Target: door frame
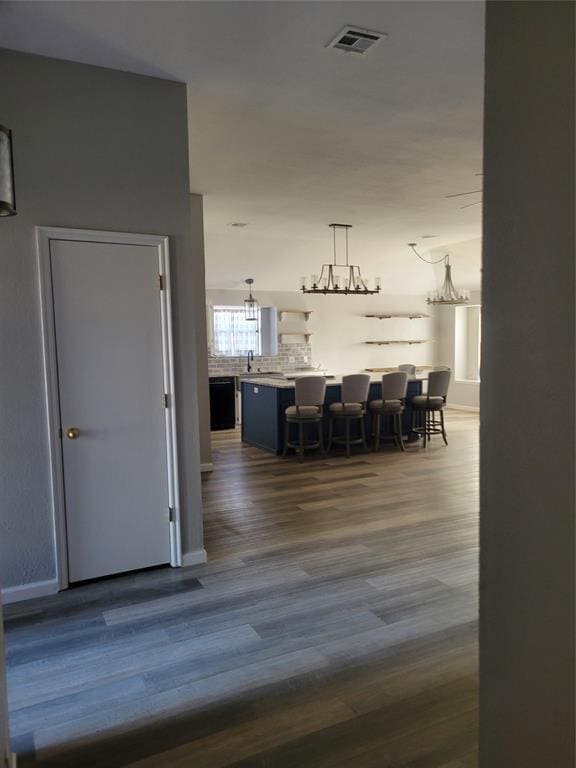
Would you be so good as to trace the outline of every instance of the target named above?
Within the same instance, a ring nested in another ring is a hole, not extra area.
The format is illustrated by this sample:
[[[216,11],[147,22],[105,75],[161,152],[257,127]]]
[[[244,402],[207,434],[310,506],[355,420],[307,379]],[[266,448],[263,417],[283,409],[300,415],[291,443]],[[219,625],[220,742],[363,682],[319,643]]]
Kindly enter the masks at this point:
[[[131,245],[142,245],[156,248],[158,260],[164,391],[168,395],[165,409],[166,449],[168,480],[168,506],[172,511],[170,515],[170,564],[174,567],[182,566],[182,552],[178,466],[176,404],[174,380],[173,336],[172,327],[169,243],[168,236],[67,228],[37,226],[36,231],[36,241],[38,261],[43,349],[44,377],[51,484],[51,497],[54,532],[54,541],[58,589],[63,590],[69,586],[68,555],[62,449],[60,430],[60,399],[59,395],[50,244],[52,240]]]

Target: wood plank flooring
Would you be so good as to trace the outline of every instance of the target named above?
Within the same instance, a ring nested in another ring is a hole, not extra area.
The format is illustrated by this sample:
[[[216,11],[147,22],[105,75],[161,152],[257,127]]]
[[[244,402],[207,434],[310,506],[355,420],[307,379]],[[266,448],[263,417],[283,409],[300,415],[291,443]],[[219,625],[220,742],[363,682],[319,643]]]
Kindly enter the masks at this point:
[[[159,569],[89,584],[52,597],[6,607],[12,733],[22,766],[95,768],[471,768],[476,766],[477,672],[477,495],[478,473],[477,416],[450,410],[447,415],[448,448],[437,438],[428,449],[410,448],[406,454],[385,448],[378,454],[283,460],[242,445],[236,431],[214,435],[215,472],[204,480],[208,564],[179,570]]]

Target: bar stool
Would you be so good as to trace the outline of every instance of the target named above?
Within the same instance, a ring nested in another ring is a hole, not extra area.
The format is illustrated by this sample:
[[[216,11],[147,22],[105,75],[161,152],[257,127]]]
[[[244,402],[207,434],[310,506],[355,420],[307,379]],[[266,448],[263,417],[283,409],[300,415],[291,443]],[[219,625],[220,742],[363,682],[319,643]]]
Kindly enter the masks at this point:
[[[365,428],[366,408],[371,377],[367,374],[354,374],[343,377],[341,390],[342,402],[332,403],[329,407],[329,427],[328,450],[329,452],[333,443],[345,445],[347,458],[351,456],[351,444],[362,444],[367,451]],[[351,439],[351,421],[360,421],[360,437]],[[344,423],[344,435],[334,436],[334,423],[337,420]]]
[[[398,370],[406,372],[409,376],[415,376],[416,372],[416,366],[412,364],[403,364],[398,366]]]
[[[391,418],[393,426],[393,437],[395,444],[399,445],[402,451],[405,451],[402,433],[402,416],[407,389],[408,375],[404,370],[383,375],[382,380],[382,399],[371,401],[369,406],[373,416],[373,429],[374,451],[379,450],[381,418],[383,416]]]
[[[423,436],[423,448],[427,446],[427,440],[434,434],[442,434],[444,442],[448,446],[445,428],[443,408],[445,404],[451,377],[451,369],[435,369],[428,374],[428,389],[426,394],[415,396],[412,400],[412,430]],[[415,426],[417,416],[423,417],[423,426]],[[435,413],[439,413],[440,423],[436,421]]]
[[[295,379],[295,404],[285,409],[285,423],[283,456],[287,455],[288,447],[298,452],[300,461],[302,461],[305,450],[319,448],[325,455],[323,436],[322,419],[326,388],[326,378],[322,376],[306,376]],[[316,441],[305,440],[304,427],[312,424],[317,425],[318,437]],[[298,424],[298,442],[290,442],[290,424]]]

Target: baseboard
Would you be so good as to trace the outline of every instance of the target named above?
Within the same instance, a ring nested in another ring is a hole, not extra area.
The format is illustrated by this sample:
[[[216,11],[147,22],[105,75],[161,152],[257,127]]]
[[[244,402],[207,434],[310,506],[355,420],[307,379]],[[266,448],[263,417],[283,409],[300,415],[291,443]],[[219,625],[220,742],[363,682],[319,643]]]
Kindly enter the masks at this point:
[[[467,411],[479,413],[479,406],[471,406],[459,405],[450,403],[445,407],[449,410],[451,409],[456,410]]]
[[[183,553],[182,560],[182,564],[184,567],[189,566],[201,564],[207,562],[207,554],[205,549],[200,549],[187,552]]]
[[[40,581],[27,584],[3,588],[1,592],[2,596],[2,603],[8,604],[55,594],[58,592],[58,582],[55,578],[54,580]]]
[[[201,473],[203,473],[212,472],[214,469],[214,465],[211,461],[206,463],[201,463],[200,465]]]

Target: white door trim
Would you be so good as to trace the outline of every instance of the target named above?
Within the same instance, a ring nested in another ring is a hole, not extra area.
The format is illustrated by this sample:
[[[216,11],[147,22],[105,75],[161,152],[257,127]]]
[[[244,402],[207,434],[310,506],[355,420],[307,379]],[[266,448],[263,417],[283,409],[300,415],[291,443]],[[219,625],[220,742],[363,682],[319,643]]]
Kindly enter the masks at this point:
[[[163,289],[160,293],[164,388],[168,396],[168,406],[165,410],[166,428],[166,446],[168,473],[168,505],[173,510],[170,525],[170,562],[173,567],[182,566],[182,555],[177,445],[176,407],[175,398],[170,273],[168,237],[159,235],[137,234],[53,227],[36,227],[36,236],[39,274],[48,437],[51,474],[51,490],[58,589],[67,589],[69,581],[68,573],[65,505],[60,429],[60,412],[50,251],[50,241],[57,240],[151,246],[157,249],[159,275],[163,275]]]

